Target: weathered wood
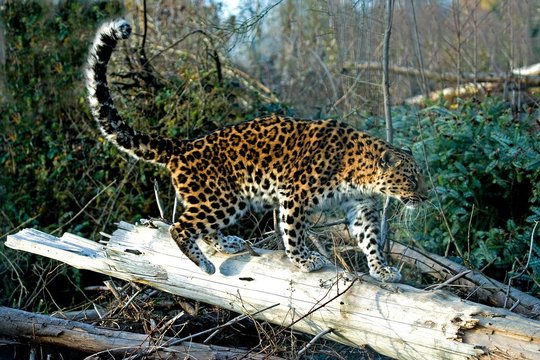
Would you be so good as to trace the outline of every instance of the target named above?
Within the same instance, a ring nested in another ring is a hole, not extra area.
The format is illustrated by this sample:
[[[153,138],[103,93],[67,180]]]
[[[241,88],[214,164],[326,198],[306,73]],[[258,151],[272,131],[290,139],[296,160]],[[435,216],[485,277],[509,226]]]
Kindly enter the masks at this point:
[[[157,348],[151,357],[144,358],[167,359],[272,359],[277,360],[281,358],[265,355],[250,354],[248,350],[185,342],[166,348],[158,348],[161,343],[171,339],[166,337],[161,337],[154,339],[148,335],[102,328],[79,322],[67,320],[5,307],[0,307],[0,335],[28,342],[57,346],[74,349],[86,353],[97,353],[104,352],[109,355],[126,357],[132,355],[136,355],[141,351],[150,348]],[[95,359],[103,358],[96,355]]]
[[[395,260],[406,263],[424,273],[429,274],[434,277],[443,281],[448,279],[457,274],[468,272],[454,281],[447,286],[459,286],[469,290],[475,297],[484,303],[488,303],[496,307],[512,309],[512,311],[527,317],[536,318],[540,317],[540,299],[534,297],[498,281],[490,278],[475,270],[470,270],[466,267],[451,261],[441,256],[434,254],[425,254],[411,248],[398,243],[392,243],[391,248],[391,255]]]
[[[465,292],[469,292],[482,303],[491,305],[500,308],[513,309],[510,311],[535,319],[540,318],[540,299],[488,277],[476,270],[471,269],[438,255],[419,251],[412,247],[391,241],[389,254],[396,263],[404,263],[424,274],[429,275],[443,282],[447,281],[459,274],[464,274],[446,285],[447,287],[458,286]],[[331,231],[332,235],[349,243],[354,243],[346,225],[333,226]],[[348,251],[352,249],[360,251],[357,247],[346,246],[338,249],[340,251]],[[441,283],[434,288],[445,288]]]
[[[475,83],[471,82],[458,86],[460,87],[451,87],[435,90],[426,95],[417,95],[404,100],[405,104],[412,105],[423,105],[428,101],[438,101],[439,99],[443,99],[447,101],[453,101],[459,97],[469,97],[476,94],[481,94],[493,92],[495,90],[500,87],[500,83],[494,82],[477,82]]]
[[[7,238],[6,246],[58,259],[76,267],[96,271],[126,280],[144,283],[159,289],[242,313],[253,313],[274,304],[280,304],[253,317],[310,334],[317,334],[326,329],[334,329],[323,337],[353,346],[368,345],[380,353],[400,359],[462,359],[477,358],[504,359],[507,353],[514,359],[536,359],[540,354],[540,322],[526,319],[505,310],[470,303],[444,291],[427,292],[402,284],[379,284],[367,277],[351,281],[349,275],[339,268],[328,266],[320,271],[305,274],[297,271],[282,252],[257,249],[261,256],[257,257],[241,254],[232,256],[216,253],[210,256],[218,271],[211,276],[205,274],[182,255],[170,237],[166,226],[160,223],[157,229],[121,223],[107,244],[103,245],[69,234],[57,238],[29,228]]]

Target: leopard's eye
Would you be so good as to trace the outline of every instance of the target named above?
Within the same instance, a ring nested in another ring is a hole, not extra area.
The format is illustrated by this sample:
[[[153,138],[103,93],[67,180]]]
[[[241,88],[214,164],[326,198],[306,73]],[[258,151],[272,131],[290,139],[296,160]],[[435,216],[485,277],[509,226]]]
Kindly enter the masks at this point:
[[[408,177],[407,180],[408,180],[410,185],[412,189],[416,190],[418,186],[417,180],[416,179],[412,177]]]

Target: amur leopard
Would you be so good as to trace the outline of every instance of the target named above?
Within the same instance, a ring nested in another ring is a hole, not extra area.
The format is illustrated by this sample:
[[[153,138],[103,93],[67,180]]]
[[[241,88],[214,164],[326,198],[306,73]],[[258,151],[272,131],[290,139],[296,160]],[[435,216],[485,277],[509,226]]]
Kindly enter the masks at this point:
[[[90,51],[86,71],[86,85],[90,109],[103,134],[120,149],[139,159],[163,165],[170,171],[173,184],[184,210],[170,229],[172,237],[182,252],[206,273],[213,274],[216,268],[205,256],[195,242],[201,238],[210,239],[217,249],[234,254],[244,248],[238,237],[222,235],[220,231],[234,223],[249,210],[267,206],[279,209],[279,229],[288,257],[302,271],[309,272],[322,268],[328,261],[318,253],[310,251],[306,243],[309,212],[315,208],[339,207],[346,213],[350,231],[367,258],[370,276],[382,281],[395,282],[400,280],[400,272],[386,263],[379,242],[380,233],[379,212],[375,196],[379,194],[396,198],[408,207],[415,207],[426,199],[426,190],[419,167],[410,153],[335,120],[310,121],[274,115],[224,128],[195,139],[177,139],[141,133],[130,127],[120,116],[112,101],[107,82],[107,65],[118,40],[127,39],[132,30],[125,20],[116,20],[104,24],[99,28]]]

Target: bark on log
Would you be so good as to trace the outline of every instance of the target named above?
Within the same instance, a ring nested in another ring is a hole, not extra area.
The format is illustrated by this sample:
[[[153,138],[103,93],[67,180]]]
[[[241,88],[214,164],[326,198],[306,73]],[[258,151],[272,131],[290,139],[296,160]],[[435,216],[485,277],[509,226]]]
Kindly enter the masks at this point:
[[[86,353],[97,353],[104,352],[111,355],[124,357],[136,355],[147,348],[157,347],[163,342],[171,339],[162,337],[154,340],[150,335],[100,328],[87,324],[24,311],[0,306],[0,335],[35,343],[57,346],[74,349]],[[160,349],[153,353],[151,358],[160,359],[256,359],[279,359],[281,358],[265,355],[250,354],[249,351],[219,346],[199,344],[191,342],[184,342],[182,344]],[[102,358],[96,355],[95,359]],[[149,358],[147,354],[145,358]]]
[[[76,267],[96,271],[126,280],[144,283],[159,289],[235,311],[250,314],[274,304],[280,304],[253,317],[310,334],[317,334],[332,328],[324,337],[351,346],[368,345],[380,353],[399,359],[537,359],[540,355],[540,322],[523,318],[506,310],[470,303],[444,291],[427,292],[402,284],[379,284],[367,277],[353,280],[341,269],[331,266],[313,273],[300,273],[292,266],[283,252],[256,249],[262,256],[212,254],[211,259],[218,270],[212,277],[202,272],[178,251],[164,224],[152,228],[121,223],[119,229],[115,231],[106,246],[71,234],[57,238],[32,229],[27,229],[8,237],[7,246],[57,259]]]

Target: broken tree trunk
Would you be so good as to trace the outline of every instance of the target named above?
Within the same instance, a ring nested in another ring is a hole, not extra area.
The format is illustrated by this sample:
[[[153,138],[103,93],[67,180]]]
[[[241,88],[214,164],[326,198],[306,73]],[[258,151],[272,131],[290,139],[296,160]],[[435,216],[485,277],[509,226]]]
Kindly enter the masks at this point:
[[[464,266],[451,261],[441,256],[434,254],[425,254],[417,250],[398,243],[392,243],[390,255],[396,260],[407,264],[423,273],[428,274],[442,281],[452,280],[447,284],[440,284],[435,287],[440,288],[447,286],[456,286],[460,287],[462,292],[468,291],[471,295],[485,303],[502,308],[507,308],[514,312],[528,317],[537,319],[540,315],[540,299],[534,297],[486,276],[477,270],[471,270]]]
[[[80,322],[67,320],[5,307],[0,307],[0,335],[7,336],[20,341],[30,341],[45,345],[51,345],[69,348],[88,353],[103,353],[124,358],[137,355],[142,352],[147,352],[148,347],[156,350],[150,358],[146,353],[145,358],[165,359],[262,359],[272,359],[277,360],[281,358],[266,355],[250,354],[249,351],[226,347],[193,343],[188,341],[166,348],[159,346],[165,341],[171,341],[171,338],[162,337],[154,338],[149,335],[101,328]],[[90,359],[101,359],[100,355],[95,355]]]
[[[396,263],[409,265],[409,267],[423,274],[429,275],[442,282],[429,288],[437,289],[448,288],[454,286],[459,287],[459,291],[467,298],[471,295],[482,303],[500,308],[504,308],[528,318],[536,319],[540,318],[540,299],[486,276],[477,270],[471,269],[438,255],[424,252],[412,246],[408,246],[395,242],[391,242],[389,255]],[[333,226],[331,232],[331,238],[343,239],[346,244],[355,243],[344,223],[339,226]],[[358,247],[347,245],[336,249],[340,251],[361,251]],[[338,222],[339,220],[331,219]]]
[[[399,359],[468,359],[472,358],[499,359],[537,359],[540,354],[540,322],[529,320],[502,309],[493,308],[468,302],[444,291],[427,292],[402,284],[379,284],[367,277],[351,280],[351,276],[332,265],[314,273],[300,273],[292,266],[283,252],[256,249],[262,256],[213,254],[209,256],[218,269],[215,275],[206,275],[182,255],[169,235],[167,225],[159,223],[156,229],[122,223],[105,245],[70,234],[57,238],[32,229],[26,229],[8,237],[7,246],[57,259],[75,267],[99,272],[123,279],[147,284],[159,289],[242,313],[253,314],[272,305],[279,304],[252,317],[311,334],[318,334],[331,329],[324,337],[345,344],[358,347],[368,345],[380,353]]]

